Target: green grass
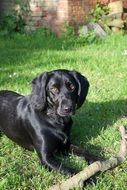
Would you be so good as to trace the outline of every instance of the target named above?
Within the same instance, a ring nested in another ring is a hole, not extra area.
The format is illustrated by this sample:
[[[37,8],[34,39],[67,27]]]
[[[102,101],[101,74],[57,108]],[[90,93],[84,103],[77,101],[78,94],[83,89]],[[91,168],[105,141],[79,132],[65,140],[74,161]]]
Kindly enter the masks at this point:
[[[75,144],[84,146],[85,149],[87,149],[96,155],[100,155],[102,157],[107,158],[118,153],[119,147],[120,136],[116,128],[120,125],[127,125],[127,55],[124,55],[124,50],[127,50],[127,37],[120,34],[112,35],[97,43],[91,44],[83,44],[81,45],[71,40],[57,39],[53,36],[49,37],[45,37],[39,32],[29,36],[17,35],[12,39],[0,39],[0,89],[7,89],[19,92],[25,95],[31,93],[31,80],[37,75],[43,72],[61,68],[73,70],[77,70],[87,77],[90,83],[90,88],[86,103],[82,107],[73,118],[74,122],[72,133],[72,140]],[[55,172],[50,172],[41,165],[35,152],[31,152],[24,150],[4,136],[0,137],[0,190],[46,190],[50,186],[66,178],[66,177],[59,173]],[[125,163],[113,170],[97,175],[95,184],[85,187],[86,190],[127,190],[127,160]],[[62,158],[63,162],[71,165],[82,170],[86,165],[84,161],[73,156],[71,156],[67,159]]]

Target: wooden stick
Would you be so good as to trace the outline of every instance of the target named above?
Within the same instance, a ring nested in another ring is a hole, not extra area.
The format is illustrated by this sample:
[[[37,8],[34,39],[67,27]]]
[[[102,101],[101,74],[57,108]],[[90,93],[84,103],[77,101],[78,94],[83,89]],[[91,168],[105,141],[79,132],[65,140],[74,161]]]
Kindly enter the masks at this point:
[[[49,190],[68,190],[78,186],[82,187],[83,186],[83,182],[90,178],[90,177],[94,175],[98,172],[100,171],[104,172],[104,171],[108,170],[117,166],[123,162],[125,161],[127,154],[127,143],[126,141],[127,135],[123,126],[120,126],[119,129],[121,136],[122,139],[121,142],[120,150],[117,156],[112,157],[108,160],[104,161],[97,161],[93,163],[86,168],[82,171],[70,178],[65,181],[64,180],[61,184],[57,184],[49,188]]]

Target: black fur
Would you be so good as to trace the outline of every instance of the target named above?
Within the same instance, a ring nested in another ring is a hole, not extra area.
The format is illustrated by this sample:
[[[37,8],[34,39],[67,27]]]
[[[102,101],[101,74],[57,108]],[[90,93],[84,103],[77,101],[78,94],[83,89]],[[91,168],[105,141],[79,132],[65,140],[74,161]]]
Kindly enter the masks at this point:
[[[74,71],[62,70],[54,70],[56,71],[47,72],[43,73],[32,81],[32,93],[27,96],[23,96],[14,92],[10,91],[0,91],[0,130],[8,137],[18,144],[27,149],[31,150],[35,149],[42,163],[50,169],[58,170],[66,174],[72,174],[76,172],[72,169],[63,165],[55,159],[55,153],[61,153],[65,154],[69,151],[70,145],[70,134],[72,123],[71,115],[74,114],[76,109],[80,108],[84,101],[88,93],[89,83],[86,78],[79,73]]]

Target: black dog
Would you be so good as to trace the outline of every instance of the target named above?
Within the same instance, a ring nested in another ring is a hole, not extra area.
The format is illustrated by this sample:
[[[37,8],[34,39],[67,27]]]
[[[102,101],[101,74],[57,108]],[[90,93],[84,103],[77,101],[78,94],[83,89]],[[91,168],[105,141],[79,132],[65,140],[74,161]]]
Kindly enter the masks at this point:
[[[42,163],[49,168],[54,170],[58,170],[66,174],[72,174],[76,172],[72,169],[64,166],[55,159],[54,156],[55,153],[61,153],[65,154],[69,151],[70,145],[70,132],[72,124],[72,120],[70,116],[75,113],[76,109],[80,108],[84,101],[88,92],[89,84],[86,78],[79,73],[74,71],[62,70],[54,70],[56,71],[47,72],[43,73],[32,81],[32,91],[31,95],[25,96],[16,93],[11,91],[0,91],[0,131],[4,133],[8,137],[21,146],[27,149],[31,150],[35,149]]]

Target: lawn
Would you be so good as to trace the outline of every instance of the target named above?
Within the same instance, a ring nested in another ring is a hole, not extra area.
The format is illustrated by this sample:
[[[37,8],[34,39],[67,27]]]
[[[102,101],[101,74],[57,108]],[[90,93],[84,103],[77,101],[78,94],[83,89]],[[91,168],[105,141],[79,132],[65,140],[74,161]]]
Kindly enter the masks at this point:
[[[74,124],[72,131],[72,139],[73,143],[80,145],[94,154],[103,158],[107,158],[118,153],[119,147],[120,136],[116,126],[123,125],[127,125],[127,36],[119,34],[110,36],[99,42],[89,44],[85,43],[80,44],[75,41],[68,39],[58,39],[53,36],[49,36],[45,37],[41,31],[29,36],[17,35],[11,39],[0,38],[0,90],[7,89],[21,93],[25,95],[31,93],[31,82],[34,77],[43,72],[61,68],[80,71],[79,72],[87,77],[90,83],[90,88],[87,100],[80,110],[73,116]],[[50,186],[66,178],[64,175],[56,172],[50,172],[41,165],[35,152],[30,152],[21,148],[3,135],[0,139],[0,190],[46,190]],[[85,190],[127,190],[127,161],[120,166],[110,171],[96,175],[96,182],[91,185],[90,184],[85,187]],[[83,169],[86,165],[85,161],[71,155],[69,158],[59,158],[61,161],[71,165],[76,168]]]

